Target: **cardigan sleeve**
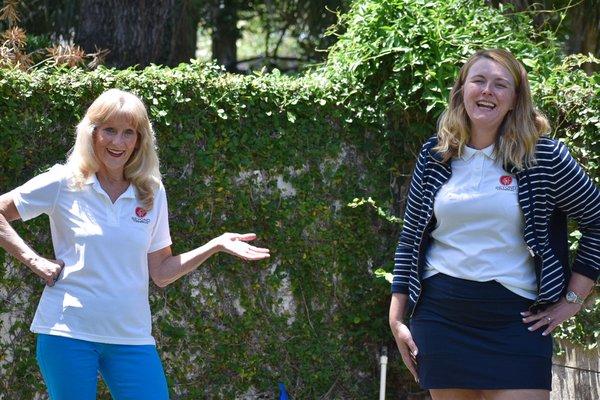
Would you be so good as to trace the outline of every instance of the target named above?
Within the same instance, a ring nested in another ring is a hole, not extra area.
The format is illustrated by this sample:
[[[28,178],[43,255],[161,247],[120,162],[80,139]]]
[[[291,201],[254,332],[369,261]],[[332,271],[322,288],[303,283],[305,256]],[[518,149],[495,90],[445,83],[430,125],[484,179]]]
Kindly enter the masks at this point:
[[[563,143],[556,141],[556,146],[554,150],[554,173],[552,178],[555,201],[558,207],[578,223],[578,228],[582,234],[576,256],[573,263],[572,270],[596,281],[600,273],[600,191],[578,163],[569,153],[568,149]]]
[[[429,151],[432,145],[431,140],[424,144],[421,150],[412,176],[406,204],[403,225],[394,257],[394,262],[393,279],[391,287],[392,293],[408,293],[410,271],[412,267],[413,250],[414,244],[417,239],[417,231],[420,212],[419,202],[422,197],[422,185],[423,175]]]

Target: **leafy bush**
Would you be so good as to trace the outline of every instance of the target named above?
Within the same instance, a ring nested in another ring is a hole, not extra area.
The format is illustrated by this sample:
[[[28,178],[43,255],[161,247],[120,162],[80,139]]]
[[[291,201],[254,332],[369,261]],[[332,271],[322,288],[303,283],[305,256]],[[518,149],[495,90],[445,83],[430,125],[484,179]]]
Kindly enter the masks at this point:
[[[346,102],[359,115],[382,127],[377,133],[377,140],[384,142],[384,153],[391,155],[392,164],[384,166],[389,169],[393,196],[379,199],[381,207],[399,212],[395,202],[404,195],[415,156],[422,142],[434,132],[437,119],[446,106],[449,93],[460,67],[475,51],[485,48],[506,48],[523,62],[528,72],[535,103],[549,117],[553,136],[563,140],[596,182],[600,185],[600,74],[587,75],[578,67],[585,62],[599,62],[594,57],[579,55],[564,57],[561,53],[561,46],[551,31],[535,31],[528,15],[524,13],[508,13],[488,7],[484,1],[369,0],[355,2],[349,13],[341,16],[337,29],[346,31],[330,51],[325,73],[339,88]],[[571,325],[565,324],[557,334],[589,347],[597,346],[600,329],[600,311],[592,303],[591,310],[579,314]],[[572,248],[576,249],[578,233],[573,225]]]
[[[343,89],[344,96],[351,102],[371,106],[369,115],[376,124],[385,127],[382,139],[388,141],[396,150],[408,148],[415,152],[414,143],[420,143],[434,131],[437,118],[445,108],[449,92],[461,65],[478,49],[497,47],[509,49],[523,62],[528,70],[534,97],[539,107],[548,113],[554,128],[553,135],[564,138],[592,174],[598,176],[598,108],[599,74],[589,77],[576,67],[590,58],[581,56],[562,59],[559,44],[551,32],[534,30],[527,14],[502,15],[502,11],[488,7],[484,1],[371,0],[355,2],[349,13],[341,16],[338,29],[345,29],[345,33],[331,49],[325,73]],[[410,172],[401,166],[405,161],[401,156],[397,163],[399,171]],[[364,106],[357,114],[368,113]]]
[[[273,250],[269,262],[245,263],[227,256],[217,256],[185,278],[163,290],[151,290],[154,332],[175,398],[233,398],[242,394],[273,397],[277,382],[282,380],[295,398],[317,398],[327,393],[335,397],[368,398],[377,390],[377,359],[373,356],[388,335],[384,315],[387,285],[375,281],[370,266],[390,257],[395,236],[394,227],[381,225],[373,216],[342,206],[356,195],[375,193],[381,198],[387,190],[387,176],[379,174],[380,147],[366,141],[369,127],[358,118],[349,124],[353,111],[336,104],[337,95],[319,75],[293,79],[276,73],[246,77],[223,74],[217,67],[194,63],[173,69],[152,67],[143,71],[99,69],[90,73],[79,69],[47,69],[27,74],[17,70],[0,70],[0,192],[8,191],[54,163],[62,161],[73,142],[74,127],[94,98],[108,87],[118,87],[138,93],[148,106],[157,133],[164,180],[169,199],[170,221],[175,253],[203,243],[224,231],[256,231],[262,243]],[[23,266],[0,252],[0,375],[0,398],[32,398],[44,389],[35,364],[33,336],[27,331],[43,285]],[[42,255],[52,255],[47,218],[41,218],[14,226]]]

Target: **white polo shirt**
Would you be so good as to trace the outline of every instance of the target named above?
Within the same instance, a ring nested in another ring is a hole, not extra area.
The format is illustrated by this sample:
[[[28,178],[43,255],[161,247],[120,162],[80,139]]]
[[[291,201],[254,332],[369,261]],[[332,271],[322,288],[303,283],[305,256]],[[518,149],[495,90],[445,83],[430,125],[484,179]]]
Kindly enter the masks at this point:
[[[426,254],[426,269],[423,277],[427,278],[439,272],[455,277],[482,282],[496,280],[508,289],[523,297],[535,300],[537,287],[533,261],[523,239],[524,219],[518,201],[518,188],[516,178],[504,170],[500,162],[496,162],[493,155],[494,145],[481,150],[466,147],[462,157],[453,159],[451,163],[452,175],[448,182],[441,187],[434,200],[434,212],[437,222],[432,234],[431,244]]]
[[[156,343],[151,334],[151,319],[148,295],[149,277],[147,254],[171,245],[168,221],[168,211],[165,190],[161,184],[155,195],[153,209],[146,211],[136,197],[132,184],[113,204],[100,185],[95,174],[88,179],[82,190],[77,190],[68,185],[71,174],[67,166],[55,165],[50,170],[35,177],[13,191],[14,201],[21,218],[25,221],[42,214],[49,215],[55,258],[64,260],[65,266],[56,284],[52,287],[46,286],[39,303],[31,327],[32,332],[62,336],[103,343],[144,345]]]

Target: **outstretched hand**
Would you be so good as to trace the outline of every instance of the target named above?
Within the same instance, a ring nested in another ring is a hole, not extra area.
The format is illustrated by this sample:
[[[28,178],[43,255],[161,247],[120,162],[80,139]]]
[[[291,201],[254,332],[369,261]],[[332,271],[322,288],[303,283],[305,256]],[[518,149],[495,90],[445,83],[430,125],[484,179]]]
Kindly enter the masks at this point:
[[[214,239],[218,246],[219,250],[243,259],[249,261],[261,260],[270,257],[269,249],[265,248],[257,247],[250,245],[248,242],[256,239],[256,234],[252,233],[241,234],[235,233],[225,233]]]

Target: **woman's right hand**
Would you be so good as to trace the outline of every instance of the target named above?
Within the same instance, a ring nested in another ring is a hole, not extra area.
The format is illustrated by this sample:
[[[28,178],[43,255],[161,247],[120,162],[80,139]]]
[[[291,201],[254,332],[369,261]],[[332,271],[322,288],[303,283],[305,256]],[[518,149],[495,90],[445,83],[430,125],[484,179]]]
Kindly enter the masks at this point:
[[[418,349],[414,341],[413,341],[411,333],[407,325],[401,321],[397,320],[390,324],[392,332],[404,363],[413,376],[416,382],[419,382],[416,366],[416,357],[418,353]]]
[[[63,261],[59,259],[57,260],[53,260],[47,259],[43,257],[37,257],[31,264],[30,269],[37,275],[43,279],[48,286],[53,286],[58,279],[61,272],[65,265]]]

